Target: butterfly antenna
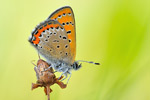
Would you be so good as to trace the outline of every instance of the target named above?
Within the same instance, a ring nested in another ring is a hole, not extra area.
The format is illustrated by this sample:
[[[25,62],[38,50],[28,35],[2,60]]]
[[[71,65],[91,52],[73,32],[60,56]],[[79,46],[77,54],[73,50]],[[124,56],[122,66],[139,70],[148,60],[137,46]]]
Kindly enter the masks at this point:
[[[88,61],[79,60],[76,62],[82,62],[91,63],[96,65],[100,65],[100,63],[94,63],[96,62]]]

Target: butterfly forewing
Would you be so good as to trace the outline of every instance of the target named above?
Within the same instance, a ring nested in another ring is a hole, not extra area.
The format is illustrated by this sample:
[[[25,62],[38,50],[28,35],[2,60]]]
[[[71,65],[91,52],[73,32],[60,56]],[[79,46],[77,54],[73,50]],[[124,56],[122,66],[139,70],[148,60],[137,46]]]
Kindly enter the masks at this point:
[[[70,47],[71,53],[71,57],[72,59],[70,61],[71,64],[73,64],[75,59],[76,51],[76,37],[75,26],[75,22],[74,15],[72,9],[68,6],[61,8],[57,10],[48,17],[48,19],[56,20],[65,28],[66,32],[66,33],[63,34],[67,34],[68,38],[68,40]]]
[[[42,55],[49,60],[54,62],[59,61],[63,61],[69,64],[71,64],[70,61],[72,61],[70,46],[69,44],[68,37],[64,28],[59,22],[52,20],[46,20],[46,21],[42,23],[38,26],[36,27],[34,32],[32,34],[31,38],[29,40]]]

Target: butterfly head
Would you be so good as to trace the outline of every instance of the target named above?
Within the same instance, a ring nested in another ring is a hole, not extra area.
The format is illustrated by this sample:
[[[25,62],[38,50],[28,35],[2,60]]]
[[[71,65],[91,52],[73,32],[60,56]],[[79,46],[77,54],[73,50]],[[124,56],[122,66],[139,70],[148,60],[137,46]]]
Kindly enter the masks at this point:
[[[72,66],[74,70],[77,70],[82,67],[82,64],[77,63],[79,62],[74,62]]]
[[[73,63],[72,68],[75,70],[77,70],[82,67],[82,64],[78,62],[82,62],[91,63],[96,65],[100,65],[100,63],[95,63],[91,61],[87,61],[80,60],[76,61]]]

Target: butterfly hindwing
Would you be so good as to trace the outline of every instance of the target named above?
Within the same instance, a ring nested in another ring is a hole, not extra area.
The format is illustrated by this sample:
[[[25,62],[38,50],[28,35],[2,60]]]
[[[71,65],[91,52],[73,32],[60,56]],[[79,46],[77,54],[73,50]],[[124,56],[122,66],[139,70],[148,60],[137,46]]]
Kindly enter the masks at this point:
[[[66,32],[65,34],[67,34],[70,47],[71,53],[71,58],[73,59],[69,60],[72,62],[70,62],[72,65],[75,60],[76,52],[76,38],[75,25],[75,21],[73,12],[71,8],[72,7],[66,6],[64,7],[63,7],[57,10],[48,17],[48,21],[49,19],[56,20],[65,28]]]
[[[54,62],[58,60],[59,61],[63,61],[70,64],[70,61],[72,61],[70,46],[69,44],[68,37],[64,28],[59,22],[52,20],[46,20],[46,21],[42,23],[35,28],[35,31],[32,32],[32,35],[30,39],[29,40],[35,47],[38,51],[40,53],[46,58],[49,60],[53,61]]]

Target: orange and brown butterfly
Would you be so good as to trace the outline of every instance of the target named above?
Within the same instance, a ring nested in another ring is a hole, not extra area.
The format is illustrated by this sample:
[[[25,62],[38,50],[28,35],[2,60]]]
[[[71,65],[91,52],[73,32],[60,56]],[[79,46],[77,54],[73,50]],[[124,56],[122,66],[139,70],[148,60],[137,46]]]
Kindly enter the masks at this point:
[[[35,70],[37,78],[37,83],[32,83],[32,90],[39,87],[44,87],[44,91],[48,98],[48,100],[50,99],[49,93],[50,94],[52,91],[53,90],[49,87],[54,84],[58,84],[63,90],[64,87],[65,89],[67,85],[60,81],[59,80],[63,78],[62,76],[60,79],[56,78],[56,76],[55,76],[53,68],[47,69],[50,65],[45,61],[41,59],[39,59],[36,66],[34,63],[35,67],[34,70]],[[46,69],[48,70],[45,70]]]
[[[49,63],[52,65],[48,68],[52,67],[57,71],[62,73],[60,77],[63,75],[67,76],[62,80],[66,79],[68,74],[70,74],[70,76],[68,79],[68,81],[71,76],[71,71],[72,69],[76,70],[80,68],[81,66],[81,64],[79,64],[79,61],[75,61],[76,51],[76,38],[75,23],[75,19],[73,11],[71,7],[67,6],[60,8],[51,14],[45,21],[41,23],[34,29],[30,38],[29,37],[29,41],[38,51],[38,52],[46,58],[48,63]],[[99,63],[89,62],[90,63],[96,64],[99,65]]]

